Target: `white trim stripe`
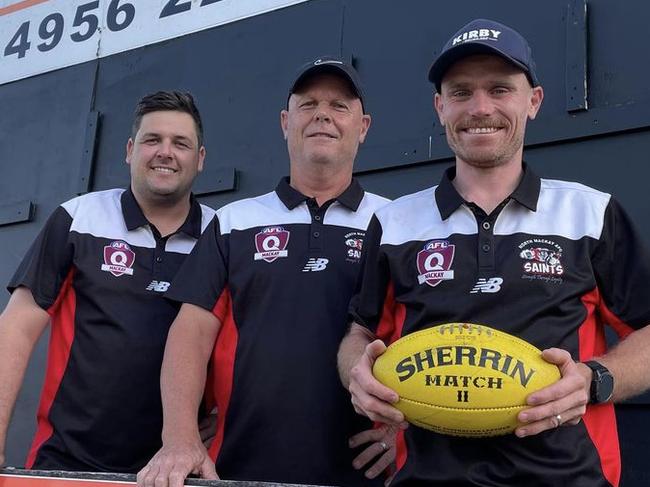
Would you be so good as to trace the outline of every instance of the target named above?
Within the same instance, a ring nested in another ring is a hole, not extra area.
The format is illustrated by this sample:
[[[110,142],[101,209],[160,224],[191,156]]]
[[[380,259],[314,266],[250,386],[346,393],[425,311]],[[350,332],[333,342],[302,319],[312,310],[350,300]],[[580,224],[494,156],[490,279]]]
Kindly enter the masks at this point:
[[[494,229],[495,235],[511,235],[517,233],[563,237],[572,240],[578,240],[585,237],[599,239],[602,233],[604,222],[605,212],[611,198],[610,194],[604,193],[578,183],[553,180],[542,179],[539,199],[536,212],[532,212],[521,206],[510,203],[498,217]]]
[[[133,246],[145,248],[155,248],[155,239],[149,227],[141,227],[129,232],[124,221],[120,198],[125,189],[112,189],[104,191],[89,193],[70,200],[61,205],[70,215],[73,220],[70,231],[82,234],[89,234],[97,238],[105,238],[111,240],[121,240]]]
[[[375,211],[389,203],[389,199],[370,193],[366,192],[356,211],[353,212],[338,202],[333,203],[326,211],[323,223],[327,225],[332,225],[361,230],[366,230]]]
[[[240,231],[258,227],[281,225],[300,224],[308,225],[312,223],[311,215],[305,201],[300,204],[292,210],[288,209],[280,199],[275,191],[257,197],[240,200],[229,204],[216,211],[219,221],[220,231],[222,235],[230,234],[233,230]],[[366,230],[372,216],[376,209],[384,206],[389,200],[380,196],[366,192],[356,212],[352,211],[335,201],[326,211],[323,224],[357,229]]]
[[[61,205],[73,219],[70,231],[95,237],[123,241],[134,247],[147,248],[156,248],[156,242],[152,231],[148,225],[129,231],[124,221],[121,200],[124,189],[112,189],[104,191],[89,193],[65,202]],[[183,233],[178,233],[169,237],[166,243],[165,251],[183,254],[189,254],[196,243],[196,238]],[[216,212],[212,209],[204,205],[200,205],[202,213],[201,231],[204,231]]]
[[[377,216],[382,227],[382,233],[381,244],[398,245],[412,241],[425,241],[435,239],[445,239],[454,234],[462,234],[471,235],[477,233],[477,225],[473,215],[469,209],[463,206],[444,222],[435,203],[434,193],[436,186],[421,191],[398,199],[377,211]]]
[[[311,217],[305,202],[292,210],[288,209],[282,202],[274,191],[257,197],[244,199],[229,204],[216,211],[219,221],[220,231],[222,235],[230,234],[233,230],[245,230],[257,227],[300,223],[307,224],[311,223]]]
[[[579,183],[542,179],[537,211],[533,212],[513,201],[509,202],[495,221],[494,234],[504,236],[519,233],[544,236],[558,236],[573,240],[589,237],[599,239],[603,231],[605,212],[612,196]],[[437,239],[446,239],[453,235],[474,235],[478,233],[477,222],[471,210],[463,204],[444,222],[435,203],[434,193],[436,186],[398,199],[378,211],[377,215],[382,227],[381,245],[398,245],[413,241],[425,241]]]

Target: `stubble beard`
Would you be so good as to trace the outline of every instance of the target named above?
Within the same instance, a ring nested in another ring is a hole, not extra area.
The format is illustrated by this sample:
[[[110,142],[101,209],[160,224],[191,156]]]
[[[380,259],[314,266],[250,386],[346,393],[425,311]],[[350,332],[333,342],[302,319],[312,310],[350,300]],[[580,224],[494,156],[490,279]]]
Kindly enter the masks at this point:
[[[467,147],[466,144],[457,143],[455,138],[447,131],[446,137],[449,146],[457,159],[461,160],[471,166],[482,169],[487,169],[500,166],[510,161],[521,148],[523,145],[523,134],[518,134],[510,141],[499,145],[495,147]]]

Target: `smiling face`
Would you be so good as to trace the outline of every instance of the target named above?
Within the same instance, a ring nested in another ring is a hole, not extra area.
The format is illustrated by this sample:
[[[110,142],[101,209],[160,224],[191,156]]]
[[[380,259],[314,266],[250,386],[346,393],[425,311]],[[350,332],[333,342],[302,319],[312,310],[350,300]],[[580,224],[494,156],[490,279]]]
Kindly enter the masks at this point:
[[[338,167],[343,166],[351,168],[358,149],[358,145],[364,141],[370,124],[370,116],[363,113],[361,102],[352,92],[347,81],[339,76],[328,74],[320,74],[309,79],[289,99],[288,109],[281,112],[281,123],[283,132],[288,142],[288,149],[292,165],[317,164],[326,164]]]
[[[136,197],[141,204],[175,203],[188,196],[193,180],[202,169],[205,155],[205,148],[199,146],[195,122],[189,114],[173,110],[149,112],[143,116],[137,134],[127,142],[127,162],[130,166],[131,178],[131,186]]]
[[[462,59],[450,67],[443,77],[441,94],[435,94],[435,107],[441,122],[445,128],[448,144],[455,154],[458,162],[481,168],[491,168],[512,162],[521,163],[526,122],[535,118],[543,98],[543,92],[541,87],[532,88],[523,72],[498,56],[492,55],[475,55]]]

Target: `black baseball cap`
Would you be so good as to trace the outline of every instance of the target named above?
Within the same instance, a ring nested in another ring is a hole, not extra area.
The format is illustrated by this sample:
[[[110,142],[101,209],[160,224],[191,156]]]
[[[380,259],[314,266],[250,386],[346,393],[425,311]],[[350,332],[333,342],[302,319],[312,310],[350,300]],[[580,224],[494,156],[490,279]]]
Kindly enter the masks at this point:
[[[496,21],[485,19],[475,19],[464,26],[450,38],[442,49],[441,53],[430,68],[428,78],[435,85],[436,89],[440,94],[442,79],[446,71],[456,62],[465,57],[476,54],[495,54],[518,67],[524,72],[533,87],[538,86],[539,82],[535,72],[535,65],[530,48],[525,38],[515,30]]]
[[[328,56],[323,56],[301,66],[296,75],[289,91],[289,97],[298,90],[303,83],[310,77],[320,74],[332,74],[343,77],[348,81],[354,95],[359,98],[363,109],[364,103],[363,87],[358,73],[351,63],[345,61],[339,58]]]

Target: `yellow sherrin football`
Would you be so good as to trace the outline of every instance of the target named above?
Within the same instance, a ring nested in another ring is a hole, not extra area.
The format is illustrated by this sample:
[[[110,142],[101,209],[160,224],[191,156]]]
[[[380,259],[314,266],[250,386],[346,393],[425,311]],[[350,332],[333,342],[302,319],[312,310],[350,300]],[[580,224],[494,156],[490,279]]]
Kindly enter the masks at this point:
[[[559,369],[542,358],[540,350],[523,340],[501,331],[482,325],[467,323],[450,323],[433,327],[407,335],[393,343],[375,362],[373,373],[378,380],[398,393],[401,398],[395,407],[404,413],[410,423],[442,434],[470,437],[496,436],[511,433],[518,425],[517,414],[527,407],[526,398],[529,394],[555,382],[561,378]]]

